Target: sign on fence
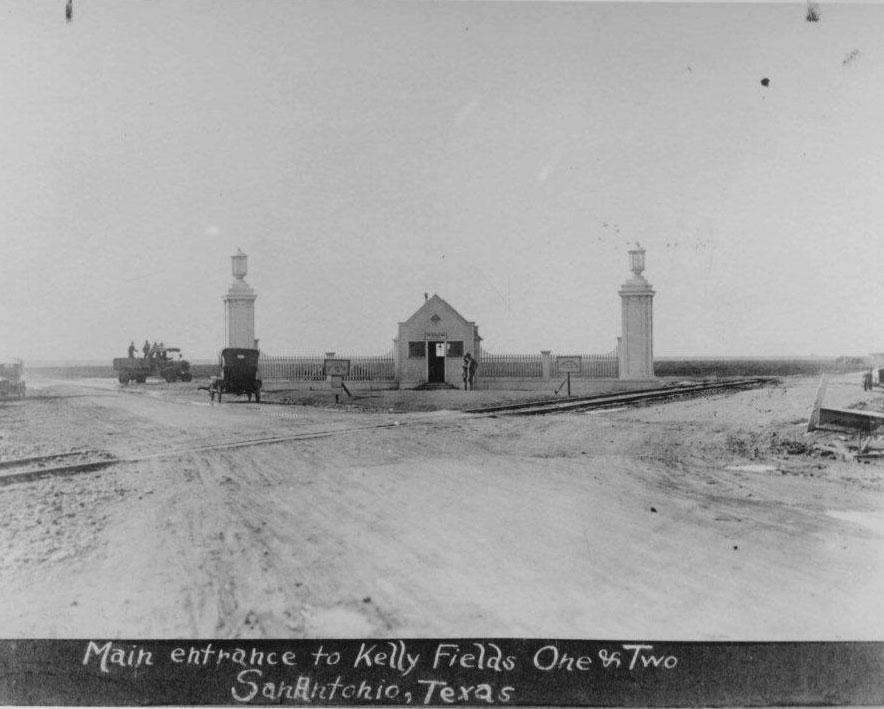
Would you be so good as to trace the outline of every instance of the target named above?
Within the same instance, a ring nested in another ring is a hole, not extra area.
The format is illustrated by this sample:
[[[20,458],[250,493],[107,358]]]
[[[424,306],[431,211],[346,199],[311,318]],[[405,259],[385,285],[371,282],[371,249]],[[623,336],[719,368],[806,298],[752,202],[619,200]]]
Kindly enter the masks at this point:
[[[323,363],[323,372],[324,376],[333,376],[344,377],[349,375],[350,365],[350,359],[325,359]]]
[[[556,356],[557,369],[560,374],[579,374],[581,369],[581,356]]]

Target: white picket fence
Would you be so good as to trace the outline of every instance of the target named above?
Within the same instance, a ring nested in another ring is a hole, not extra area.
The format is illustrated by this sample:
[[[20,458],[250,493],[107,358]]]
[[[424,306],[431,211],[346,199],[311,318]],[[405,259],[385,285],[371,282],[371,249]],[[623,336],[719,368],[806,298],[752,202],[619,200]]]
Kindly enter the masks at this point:
[[[491,378],[539,378],[543,376],[543,362],[541,354],[493,354],[483,352],[479,361],[478,376],[484,379]]]
[[[544,368],[544,354],[495,354],[483,352],[479,361],[478,377],[485,379],[518,378],[543,378],[545,368],[550,379],[564,378],[565,373],[557,370],[557,354],[551,353]],[[323,367],[324,355],[293,355],[275,356],[262,353],[259,360],[259,377],[264,380],[281,379],[296,381],[324,381]],[[351,381],[373,381],[386,382],[395,381],[395,364],[392,352],[384,355],[370,356],[357,356],[335,355],[335,359],[350,359],[350,375],[344,379]],[[580,359],[580,371],[571,373],[571,378],[616,378],[619,373],[619,362],[617,348],[606,354],[574,354],[567,357]]]
[[[542,378],[544,374],[544,354],[495,354],[483,352],[479,364],[478,376],[482,378]],[[553,379],[564,378],[566,372],[559,372],[557,366],[557,357],[566,356],[580,359],[580,371],[571,373],[571,378],[615,378],[619,376],[619,354],[617,348],[609,352],[602,354],[586,354],[558,355],[552,352],[548,356],[548,365],[549,377]]]
[[[269,356],[262,353],[259,359],[259,377],[264,380],[277,379],[285,379],[295,381],[323,381],[327,378],[323,373],[324,355]],[[344,380],[351,381],[395,381],[395,371],[392,353],[386,355],[370,356],[357,356],[335,355],[335,359],[350,359],[350,373]]]

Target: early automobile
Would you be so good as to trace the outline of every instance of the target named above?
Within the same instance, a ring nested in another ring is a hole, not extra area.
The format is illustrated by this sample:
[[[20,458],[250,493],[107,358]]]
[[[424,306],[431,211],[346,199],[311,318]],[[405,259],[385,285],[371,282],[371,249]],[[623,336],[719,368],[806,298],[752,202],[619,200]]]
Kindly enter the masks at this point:
[[[262,382],[258,377],[258,366],[259,350],[242,348],[227,348],[221,351],[221,374],[211,378],[208,388],[212,402],[217,394],[219,404],[224,393],[236,395],[247,395],[250,402],[253,394],[256,402],[260,402],[260,393]]]
[[[14,398],[21,399],[25,397],[26,393],[26,386],[23,377],[23,365],[21,361],[0,363],[0,398]]]
[[[182,359],[180,348],[154,345],[143,358],[137,358],[133,356],[126,358],[115,358],[112,363],[120,384],[127,384],[132,381],[144,384],[149,376],[158,376],[171,383],[176,381],[189,382],[192,378],[189,361]],[[178,354],[177,360],[174,354]]]

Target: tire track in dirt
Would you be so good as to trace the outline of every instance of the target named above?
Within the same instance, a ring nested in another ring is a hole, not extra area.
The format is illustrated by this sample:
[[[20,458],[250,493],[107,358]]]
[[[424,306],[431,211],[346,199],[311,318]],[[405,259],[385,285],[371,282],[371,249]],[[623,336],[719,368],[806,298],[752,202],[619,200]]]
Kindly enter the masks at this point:
[[[339,514],[332,503],[342,492],[336,483],[321,493],[316,503],[286,495],[286,505],[280,505],[272,492],[273,487],[316,486],[317,476],[312,470],[311,453],[300,448],[291,458],[308,458],[292,467],[280,465],[278,452],[246,455],[241,451],[206,451],[186,456],[180,463],[181,478],[164,527],[167,538],[174,539],[176,548],[165,552],[177,560],[178,571],[190,578],[184,604],[196,635],[228,637],[305,636],[311,630],[329,627],[322,614],[339,615],[339,624],[360,622],[368,634],[392,627],[382,614],[344,609],[335,599],[337,565],[329,562],[334,555],[347,553],[346,542],[321,528]]]

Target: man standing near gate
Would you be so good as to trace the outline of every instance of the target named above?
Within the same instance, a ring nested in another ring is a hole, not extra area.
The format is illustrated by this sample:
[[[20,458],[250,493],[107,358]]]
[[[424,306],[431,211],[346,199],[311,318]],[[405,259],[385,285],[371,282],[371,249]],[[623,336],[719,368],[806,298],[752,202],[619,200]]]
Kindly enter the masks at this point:
[[[466,353],[464,356],[463,365],[463,372],[464,390],[474,390],[474,385],[475,375],[478,368],[478,361],[472,357],[470,353]]]

